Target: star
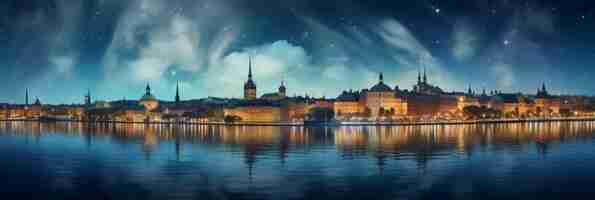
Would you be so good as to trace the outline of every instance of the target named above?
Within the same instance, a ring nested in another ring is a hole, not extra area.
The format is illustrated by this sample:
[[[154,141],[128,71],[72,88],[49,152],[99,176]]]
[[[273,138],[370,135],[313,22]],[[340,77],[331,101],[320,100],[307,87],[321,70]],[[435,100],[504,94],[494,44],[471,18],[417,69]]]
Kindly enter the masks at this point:
[[[508,40],[504,40],[503,43],[505,46],[508,46],[512,43]]]

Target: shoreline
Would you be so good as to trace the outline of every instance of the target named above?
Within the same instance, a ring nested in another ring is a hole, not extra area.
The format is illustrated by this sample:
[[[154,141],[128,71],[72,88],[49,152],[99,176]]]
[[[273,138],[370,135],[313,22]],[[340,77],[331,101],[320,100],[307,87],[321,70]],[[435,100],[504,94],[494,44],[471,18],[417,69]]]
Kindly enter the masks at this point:
[[[345,122],[347,121],[338,122],[310,124],[306,124],[302,122],[291,123],[277,122],[238,122],[234,123],[216,122],[134,122],[112,121],[95,121],[73,120],[49,120],[27,119],[6,119],[0,120],[0,122],[28,122],[51,123],[74,123],[97,124],[132,124],[155,125],[168,125],[172,126],[187,125],[225,126],[279,126],[302,127],[336,127],[359,126],[414,126],[437,125],[456,125],[479,124],[493,124],[516,123],[534,123],[576,121],[595,121],[595,116],[593,117],[577,117],[555,118],[543,118],[521,119],[496,119],[474,120],[444,121],[411,122]]]

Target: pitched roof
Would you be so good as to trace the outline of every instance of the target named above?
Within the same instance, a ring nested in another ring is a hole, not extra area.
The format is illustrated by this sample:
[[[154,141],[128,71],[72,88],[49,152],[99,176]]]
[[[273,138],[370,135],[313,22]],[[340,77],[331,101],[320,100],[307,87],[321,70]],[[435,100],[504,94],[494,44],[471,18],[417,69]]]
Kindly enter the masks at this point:
[[[356,92],[344,91],[335,99],[338,101],[358,101],[359,97],[359,93]]]

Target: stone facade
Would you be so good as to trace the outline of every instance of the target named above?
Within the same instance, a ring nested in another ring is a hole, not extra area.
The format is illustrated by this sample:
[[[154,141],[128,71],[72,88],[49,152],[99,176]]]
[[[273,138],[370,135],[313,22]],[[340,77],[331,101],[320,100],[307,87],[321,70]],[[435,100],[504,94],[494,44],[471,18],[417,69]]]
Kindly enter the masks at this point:
[[[261,106],[256,105],[252,106],[244,106],[233,108],[228,108],[224,109],[225,116],[237,116],[241,118],[243,122],[253,122],[262,123],[273,122],[277,122],[281,121],[281,111],[280,107],[270,106]]]

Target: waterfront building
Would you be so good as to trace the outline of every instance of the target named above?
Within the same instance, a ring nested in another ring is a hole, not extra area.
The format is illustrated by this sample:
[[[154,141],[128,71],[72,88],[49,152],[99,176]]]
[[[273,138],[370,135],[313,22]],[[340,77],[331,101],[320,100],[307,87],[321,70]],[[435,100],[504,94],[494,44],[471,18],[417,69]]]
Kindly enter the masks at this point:
[[[565,96],[560,96],[560,113],[566,115],[571,115],[575,114],[580,113],[580,111],[584,110],[585,106],[585,97],[580,96],[564,95]]]
[[[286,122],[301,121],[304,119],[310,108],[310,100],[306,98],[302,97],[293,97],[285,100],[281,102],[281,120]]]
[[[403,93],[403,97],[407,103],[407,110],[409,116],[425,116],[434,115],[438,113],[440,109],[441,101],[441,95],[430,95],[419,93],[411,92],[413,93]]]
[[[383,79],[383,75],[381,72],[379,75],[379,82],[368,90],[363,90],[363,95],[366,107],[370,109],[372,117],[379,117],[383,113],[389,113],[389,115],[403,115],[407,114],[407,104],[402,99],[397,97],[395,91],[390,87],[384,83]]]
[[[155,96],[151,94],[151,89],[149,85],[147,83],[145,95],[143,95],[139,101],[139,104],[144,106],[146,110],[150,111],[154,110],[159,106],[159,102]]]
[[[60,105],[56,106],[48,106],[43,109],[44,111],[43,110],[44,115],[42,116],[44,119],[55,120],[82,120],[84,116],[84,109],[82,106],[78,105]]]
[[[537,91],[534,102],[535,102],[535,111],[537,115],[541,116],[545,116],[556,115],[560,113],[560,108],[561,104],[560,99],[554,96],[550,95],[546,88],[545,82],[541,87],[542,88]]]
[[[347,118],[357,116],[362,116],[365,111],[365,106],[360,101],[360,92],[351,90],[349,91],[344,91],[335,99],[334,104],[334,110],[336,118]]]
[[[456,114],[459,110],[460,102],[461,101],[460,97],[465,96],[458,93],[445,93],[432,95],[425,93],[410,92],[408,93],[404,93],[402,94],[407,103],[407,108],[408,116],[421,117],[425,117]]]
[[[481,107],[480,98],[477,96],[475,94],[469,85],[469,88],[466,94],[461,95],[457,95],[458,105],[457,104],[458,111],[464,111],[462,110],[466,107],[474,106],[477,107]]]
[[[492,96],[488,95],[485,89],[483,89],[483,91],[481,95],[478,98],[479,103],[480,107],[489,108],[491,108],[492,107],[490,101],[491,103]]]
[[[261,96],[261,99],[269,100],[274,101],[282,100],[286,98],[287,98],[286,93],[286,88],[284,82],[283,80],[280,85],[277,92],[275,93],[268,93]]]
[[[433,85],[428,82],[428,78],[427,77],[425,68],[424,67],[423,78],[422,80],[421,72],[418,71],[417,84],[413,86],[413,91],[416,93],[426,95],[439,95],[445,92],[439,87]]]
[[[458,96],[457,96],[442,94],[443,95],[438,95],[439,99],[438,109],[437,114],[442,115],[451,115],[460,112],[459,107],[459,101]],[[466,98],[466,103],[472,105],[479,105],[475,102],[478,100],[474,97],[469,97],[471,98]]]
[[[242,101],[235,105],[231,105],[224,109],[224,116],[235,116],[240,117],[242,122],[266,123],[275,122],[281,122],[281,111],[280,104],[276,102],[265,100],[254,100],[250,101]]]
[[[29,107],[25,107],[25,117],[28,119],[39,119],[43,114],[43,109],[42,111],[43,106],[39,98],[37,96],[34,104]]]
[[[530,113],[534,113],[534,102],[530,99],[519,93],[515,94],[500,93],[495,95],[493,99],[491,104],[493,108],[502,112],[506,116],[513,116],[517,117],[520,116],[524,116]]]
[[[400,93],[400,94],[407,104],[407,114],[410,116],[422,117],[420,116],[434,116],[444,114],[452,114],[458,112],[460,107],[464,106],[465,98],[458,98],[466,95],[459,93],[445,93],[440,87],[430,84],[426,73],[426,69],[424,67],[423,78],[420,71],[418,71],[417,82],[413,87],[412,91],[405,91]]]

